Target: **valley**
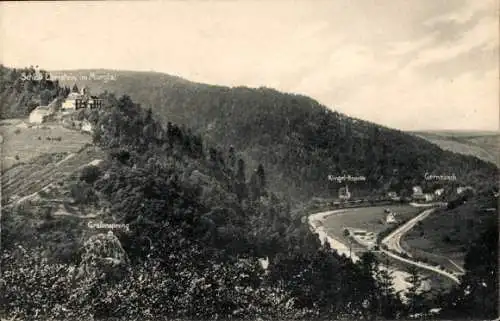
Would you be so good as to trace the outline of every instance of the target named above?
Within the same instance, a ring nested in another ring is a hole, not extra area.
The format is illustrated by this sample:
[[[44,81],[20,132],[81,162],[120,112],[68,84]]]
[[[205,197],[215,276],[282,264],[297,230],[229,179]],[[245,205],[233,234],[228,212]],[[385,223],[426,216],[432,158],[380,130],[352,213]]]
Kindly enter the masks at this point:
[[[132,94],[119,97],[106,91],[92,97],[92,104],[85,105],[77,98],[70,111],[54,112],[55,117],[35,124],[24,118],[2,120],[4,170],[2,174],[2,241],[7,272],[8,302],[43,306],[43,313],[75,316],[83,310],[101,317],[124,314],[128,306],[136,306],[135,315],[144,318],[146,314],[212,318],[217,315],[289,316],[299,319],[330,315],[355,317],[410,316],[409,309],[419,301],[421,314],[431,315],[431,310],[455,311],[456,294],[485,279],[481,264],[490,264],[490,252],[478,242],[495,222],[493,206],[498,199],[494,178],[498,176],[498,167],[477,158],[448,152],[418,137],[331,111],[308,97],[278,92],[270,89],[229,88],[199,84],[160,74],[118,72],[115,80],[100,85],[100,91],[123,85]],[[55,88],[65,104],[69,107],[67,89]],[[472,264],[470,257],[477,252],[485,263]],[[61,297],[70,298],[61,311]],[[112,312],[106,309],[111,299],[115,301]],[[454,180],[440,180],[451,172]],[[40,275],[51,275],[46,283]],[[74,97],[85,97],[73,91]]]
[[[334,241],[330,242],[331,246],[340,253],[357,261],[366,252],[371,251],[380,253],[379,258],[381,262],[390,262],[395,286],[397,290],[405,292],[412,285],[403,280],[409,277],[408,266],[412,265],[418,267],[423,276],[431,281],[428,286],[434,289],[449,289],[455,284],[459,283],[457,268],[451,271],[435,265],[422,262],[401,251],[399,244],[400,237],[410,230],[416,220],[424,219],[433,210],[425,210],[407,205],[396,205],[394,206],[387,206],[352,208],[323,212],[319,220],[313,219],[310,223],[317,228],[321,227],[320,238],[331,236]],[[389,230],[393,224],[386,224],[385,220],[388,211],[397,211],[400,222],[406,222],[383,238],[379,237],[380,232]],[[362,241],[355,235],[361,232],[365,235],[371,235],[371,241],[367,242],[364,236]]]

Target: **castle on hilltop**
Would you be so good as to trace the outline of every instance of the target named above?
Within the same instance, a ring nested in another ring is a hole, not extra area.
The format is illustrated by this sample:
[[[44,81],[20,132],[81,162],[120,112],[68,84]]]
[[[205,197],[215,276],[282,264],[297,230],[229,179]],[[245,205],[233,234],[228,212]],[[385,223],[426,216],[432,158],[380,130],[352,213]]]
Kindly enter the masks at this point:
[[[102,107],[102,100],[95,96],[90,95],[90,91],[89,91],[88,87],[83,87],[80,92],[71,92],[66,98],[62,105],[62,110],[67,111],[76,110],[84,108],[89,108],[93,109]]]

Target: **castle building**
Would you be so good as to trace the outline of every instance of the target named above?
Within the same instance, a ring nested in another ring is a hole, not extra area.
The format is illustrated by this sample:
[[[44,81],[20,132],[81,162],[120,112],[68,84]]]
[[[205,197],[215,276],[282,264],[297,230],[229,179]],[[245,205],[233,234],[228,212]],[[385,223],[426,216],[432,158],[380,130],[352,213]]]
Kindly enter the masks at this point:
[[[70,93],[62,105],[62,109],[67,111],[71,111],[76,110],[83,108],[89,108],[93,109],[102,107],[102,99],[100,99],[96,96],[91,96],[88,87],[83,87],[80,92],[81,93],[75,92]]]

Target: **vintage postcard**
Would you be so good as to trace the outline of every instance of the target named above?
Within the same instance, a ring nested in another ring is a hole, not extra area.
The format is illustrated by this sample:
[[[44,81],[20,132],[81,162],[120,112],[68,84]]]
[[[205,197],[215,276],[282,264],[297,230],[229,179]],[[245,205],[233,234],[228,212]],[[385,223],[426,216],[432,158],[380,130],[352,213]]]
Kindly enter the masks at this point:
[[[0,120],[1,150],[0,283],[0,320],[307,320],[491,320],[499,317],[498,189],[500,160],[499,103],[499,0],[422,0],[408,1],[328,0],[194,1],[140,1],[0,2]]]

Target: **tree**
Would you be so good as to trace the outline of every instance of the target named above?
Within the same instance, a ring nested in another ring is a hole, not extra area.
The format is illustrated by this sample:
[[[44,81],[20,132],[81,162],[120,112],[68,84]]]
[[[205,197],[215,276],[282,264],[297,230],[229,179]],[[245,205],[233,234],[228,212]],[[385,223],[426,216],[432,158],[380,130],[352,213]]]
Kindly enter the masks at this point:
[[[266,178],[264,168],[262,164],[259,164],[258,168],[257,169],[257,176],[259,180],[258,182],[259,184],[259,188],[263,191],[266,187]]]
[[[497,286],[498,282],[498,254],[499,256],[498,244],[499,238],[497,224],[497,220],[492,219],[487,228],[480,236],[470,247],[465,258],[465,268],[466,272],[459,287],[452,291],[446,300],[448,303],[443,312],[443,316],[448,317],[464,316],[476,318],[491,319],[498,317],[499,310],[498,303],[499,291]]]
[[[229,162],[229,166],[233,169],[236,164],[236,159],[235,150],[232,144],[229,148],[228,156]]]
[[[245,163],[243,159],[238,159],[237,166],[237,171],[235,181],[235,192],[240,202],[248,196],[247,185],[246,187],[245,167]]]
[[[44,89],[40,94],[40,105],[45,106],[49,104],[52,97],[51,91],[47,89]]]
[[[145,124],[151,124],[153,122],[152,109],[149,107],[146,111],[145,119],[144,120]]]
[[[392,272],[388,268],[388,264],[383,268],[378,268],[375,276],[376,282],[379,289],[378,306],[378,315],[382,315],[386,318],[395,318],[397,312],[400,308],[400,302],[397,301],[396,298],[395,290],[392,283]]]
[[[419,273],[417,268],[413,265],[409,267],[410,278],[409,276],[409,282],[411,285],[406,294],[406,297],[408,301],[408,312],[410,315],[419,313],[423,313],[425,310],[425,304],[426,300],[425,295],[426,291],[423,290],[423,285],[425,280]]]
[[[80,180],[84,181],[89,184],[93,184],[100,176],[101,175],[101,171],[99,167],[92,165],[86,165],[82,170],[80,174]]]
[[[79,92],[79,89],[76,83],[75,83],[73,87],[72,88],[72,92],[76,92],[75,93]]]
[[[373,252],[366,252],[361,256],[359,264],[361,268],[361,273],[360,280],[361,289],[360,289],[364,296],[364,298],[362,306],[364,310],[365,317],[373,317],[377,315],[378,305],[377,303],[379,298],[381,297],[380,290],[375,281],[373,277],[377,272],[378,267],[378,263],[376,257]],[[349,234],[349,230],[345,229],[344,234]]]

